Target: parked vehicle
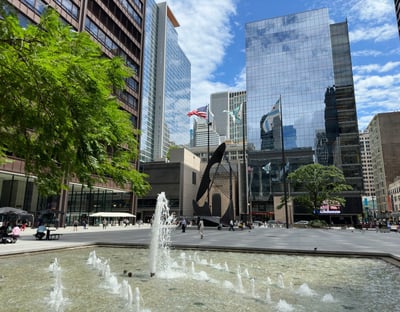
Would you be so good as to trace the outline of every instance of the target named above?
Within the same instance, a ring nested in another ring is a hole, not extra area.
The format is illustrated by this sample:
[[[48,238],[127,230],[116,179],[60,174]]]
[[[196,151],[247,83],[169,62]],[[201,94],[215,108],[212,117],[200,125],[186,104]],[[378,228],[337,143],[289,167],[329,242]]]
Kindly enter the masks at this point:
[[[295,224],[304,225],[308,225],[309,223],[309,221],[305,220],[301,220],[293,223]]]

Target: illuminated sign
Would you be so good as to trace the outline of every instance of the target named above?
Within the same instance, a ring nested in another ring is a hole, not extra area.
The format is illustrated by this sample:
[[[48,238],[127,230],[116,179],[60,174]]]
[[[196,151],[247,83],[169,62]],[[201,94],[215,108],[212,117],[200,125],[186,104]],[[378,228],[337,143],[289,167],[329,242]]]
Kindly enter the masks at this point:
[[[319,213],[322,214],[340,214],[341,212],[341,207],[340,203],[333,201],[329,201],[325,200],[327,201],[323,201],[322,205],[320,208]]]

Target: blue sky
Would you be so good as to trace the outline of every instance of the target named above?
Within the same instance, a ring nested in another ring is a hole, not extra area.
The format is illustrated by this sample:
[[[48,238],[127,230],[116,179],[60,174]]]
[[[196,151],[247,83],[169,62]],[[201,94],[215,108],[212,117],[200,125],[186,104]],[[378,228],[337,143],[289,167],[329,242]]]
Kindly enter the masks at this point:
[[[195,108],[208,104],[210,93],[226,91],[238,91],[246,89],[245,74],[245,23],[325,7],[329,9],[330,17],[333,23],[348,20],[350,37],[359,129],[364,130],[376,113],[400,110],[400,43],[393,0],[278,0],[166,0],[181,26],[177,29],[180,45],[190,60],[192,67],[192,91],[191,107]]]

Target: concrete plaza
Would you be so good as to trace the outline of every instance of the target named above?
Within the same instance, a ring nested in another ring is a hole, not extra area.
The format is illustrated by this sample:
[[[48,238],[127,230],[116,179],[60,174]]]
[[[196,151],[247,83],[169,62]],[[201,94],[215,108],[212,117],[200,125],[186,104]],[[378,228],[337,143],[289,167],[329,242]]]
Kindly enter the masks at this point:
[[[220,230],[214,228],[205,228],[205,239],[201,239],[196,227],[189,227],[184,234],[177,228],[172,228],[172,247],[226,250],[245,250],[249,252],[278,253],[326,255],[362,256],[382,258],[400,266],[400,234],[396,232],[384,233],[372,231],[363,231],[352,229],[329,229],[267,228],[261,227],[250,230],[242,230],[228,231],[227,227]],[[136,226],[109,226],[106,230],[99,226],[83,229],[81,225],[75,232],[73,227],[60,228],[55,232],[62,234],[60,240],[36,240],[34,236],[35,229],[26,229],[15,244],[0,244],[0,256],[7,256],[16,254],[77,247],[96,244],[107,244],[145,246],[149,246],[151,239],[151,229],[148,225]]]

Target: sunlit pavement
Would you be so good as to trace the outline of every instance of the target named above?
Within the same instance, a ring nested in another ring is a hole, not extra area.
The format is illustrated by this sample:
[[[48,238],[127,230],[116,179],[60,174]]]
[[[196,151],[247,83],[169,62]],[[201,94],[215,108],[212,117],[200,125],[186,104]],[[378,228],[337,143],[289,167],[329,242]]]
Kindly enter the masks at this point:
[[[230,231],[226,227],[221,230],[205,227],[204,239],[200,239],[200,235],[196,227],[189,227],[184,234],[180,229],[172,227],[171,247],[233,250],[237,249],[258,252],[301,253],[339,255],[359,255],[384,257],[389,255],[400,263],[400,234],[396,232],[384,233],[378,233],[374,231],[363,231],[352,229],[310,229],[260,228]],[[73,227],[61,228],[57,229],[56,233],[63,234],[59,240],[36,240],[34,236],[35,229],[27,229],[21,234],[21,238],[14,244],[0,244],[0,256],[47,250],[84,246],[98,243],[149,246],[151,239],[151,229],[149,224],[139,226],[109,226],[104,230],[102,226],[90,227],[84,230],[81,225],[75,232]]]

